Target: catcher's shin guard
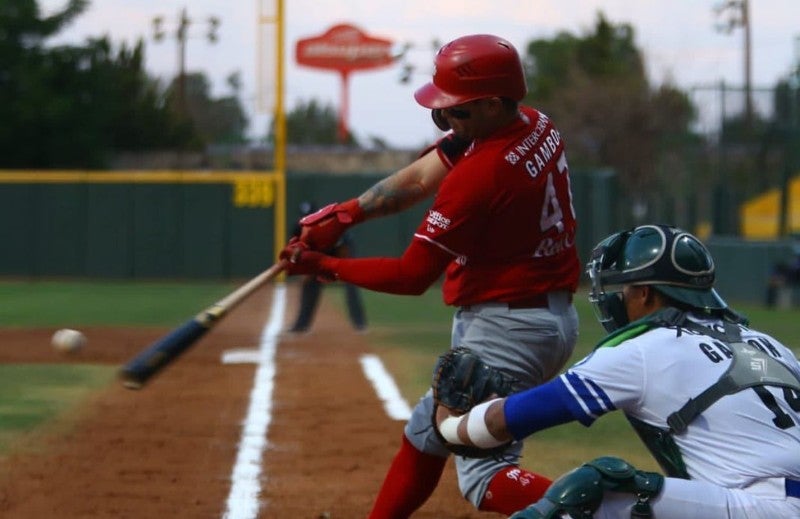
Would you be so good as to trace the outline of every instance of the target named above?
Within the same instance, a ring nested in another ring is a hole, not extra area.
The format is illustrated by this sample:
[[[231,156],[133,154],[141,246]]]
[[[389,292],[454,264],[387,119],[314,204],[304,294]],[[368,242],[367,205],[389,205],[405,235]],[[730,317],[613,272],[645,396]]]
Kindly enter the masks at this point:
[[[564,512],[574,519],[592,519],[594,513],[601,505],[605,491],[630,493],[636,496],[637,501],[631,512],[631,517],[645,519],[653,517],[649,501],[660,492],[665,478],[660,474],[636,470],[633,466],[621,459],[613,457],[601,457],[587,463],[557,479],[545,493],[543,498],[533,505],[512,515],[510,519],[552,519],[561,517]]]

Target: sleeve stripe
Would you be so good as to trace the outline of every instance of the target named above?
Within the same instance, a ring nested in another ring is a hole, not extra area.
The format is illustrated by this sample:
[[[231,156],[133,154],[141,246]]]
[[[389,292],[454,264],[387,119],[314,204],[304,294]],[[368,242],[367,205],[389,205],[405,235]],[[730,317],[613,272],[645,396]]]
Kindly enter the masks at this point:
[[[573,398],[578,404],[581,410],[585,416],[589,418],[590,422],[596,420],[599,416],[594,415],[585,404],[583,400],[575,390],[572,385],[568,377],[575,376],[568,373],[561,376],[562,381],[567,390]]]
[[[594,381],[590,379],[586,379],[585,382],[590,385],[593,390],[595,395],[603,402],[604,412],[607,412],[616,410],[615,406],[603,389],[598,386]]]
[[[589,420],[593,421],[606,413],[615,409],[611,401],[603,390],[592,381],[583,379],[579,376],[572,372],[568,372],[561,376],[563,382],[569,392],[579,405],[584,414]]]
[[[414,237],[428,242],[453,255],[458,257],[460,254],[450,249],[436,241],[424,235],[415,232]]]

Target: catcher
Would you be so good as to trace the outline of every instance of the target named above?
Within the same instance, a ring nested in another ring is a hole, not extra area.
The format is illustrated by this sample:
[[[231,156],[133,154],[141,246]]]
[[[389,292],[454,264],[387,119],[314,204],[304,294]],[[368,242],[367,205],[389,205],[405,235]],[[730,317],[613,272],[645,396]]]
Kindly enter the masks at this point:
[[[610,333],[592,353],[561,376],[545,384],[505,398],[491,398],[475,406],[467,413],[449,411],[450,404],[486,396],[483,382],[468,371],[457,377],[433,377],[441,398],[436,418],[437,428],[448,444],[480,454],[562,423],[577,421],[587,426],[607,412],[621,409],[667,475],[637,470],[619,458],[600,457],[564,475],[552,484],[540,501],[512,515],[512,519],[570,518],[747,519],[800,518],[800,364],[793,353],[774,338],[750,328],[726,304],[713,288],[715,268],[710,254],[697,238],[675,227],[646,225],[610,236],[594,249],[588,267],[591,289],[590,298],[603,325]]]

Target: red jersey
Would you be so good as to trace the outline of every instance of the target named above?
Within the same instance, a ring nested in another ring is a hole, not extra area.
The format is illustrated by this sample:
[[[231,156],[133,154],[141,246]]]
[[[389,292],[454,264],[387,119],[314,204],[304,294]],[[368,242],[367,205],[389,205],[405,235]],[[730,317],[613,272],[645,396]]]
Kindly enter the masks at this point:
[[[415,233],[415,239],[424,240],[451,253],[456,259],[447,267],[443,290],[444,301],[449,305],[460,306],[492,301],[512,301],[556,290],[576,291],[580,273],[580,266],[575,245],[576,225],[567,163],[562,138],[547,116],[530,107],[521,107],[519,120],[487,138],[474,140],[458,157],[447,156],[438,148],[444,164],[454,164],[438,189],[433,205]]]

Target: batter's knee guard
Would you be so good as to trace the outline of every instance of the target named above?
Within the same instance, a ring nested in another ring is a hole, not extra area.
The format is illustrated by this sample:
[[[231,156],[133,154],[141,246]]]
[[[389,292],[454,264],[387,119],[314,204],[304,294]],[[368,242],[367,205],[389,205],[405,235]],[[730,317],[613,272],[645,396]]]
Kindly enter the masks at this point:
[[[639,471],[623,460],[615,457],[602,457],[591,461],[561,477],[552,484],[541,500],[527,508],[512,515],[510,519],[555,519],[566,513],[573,519],[591,519],[602,502],[605,491],[631,493],[637,497],[631,512],[631,518],[640,519],[653,517],[649,501],[658,494],[663,486],[664,477],[658,473]]]

